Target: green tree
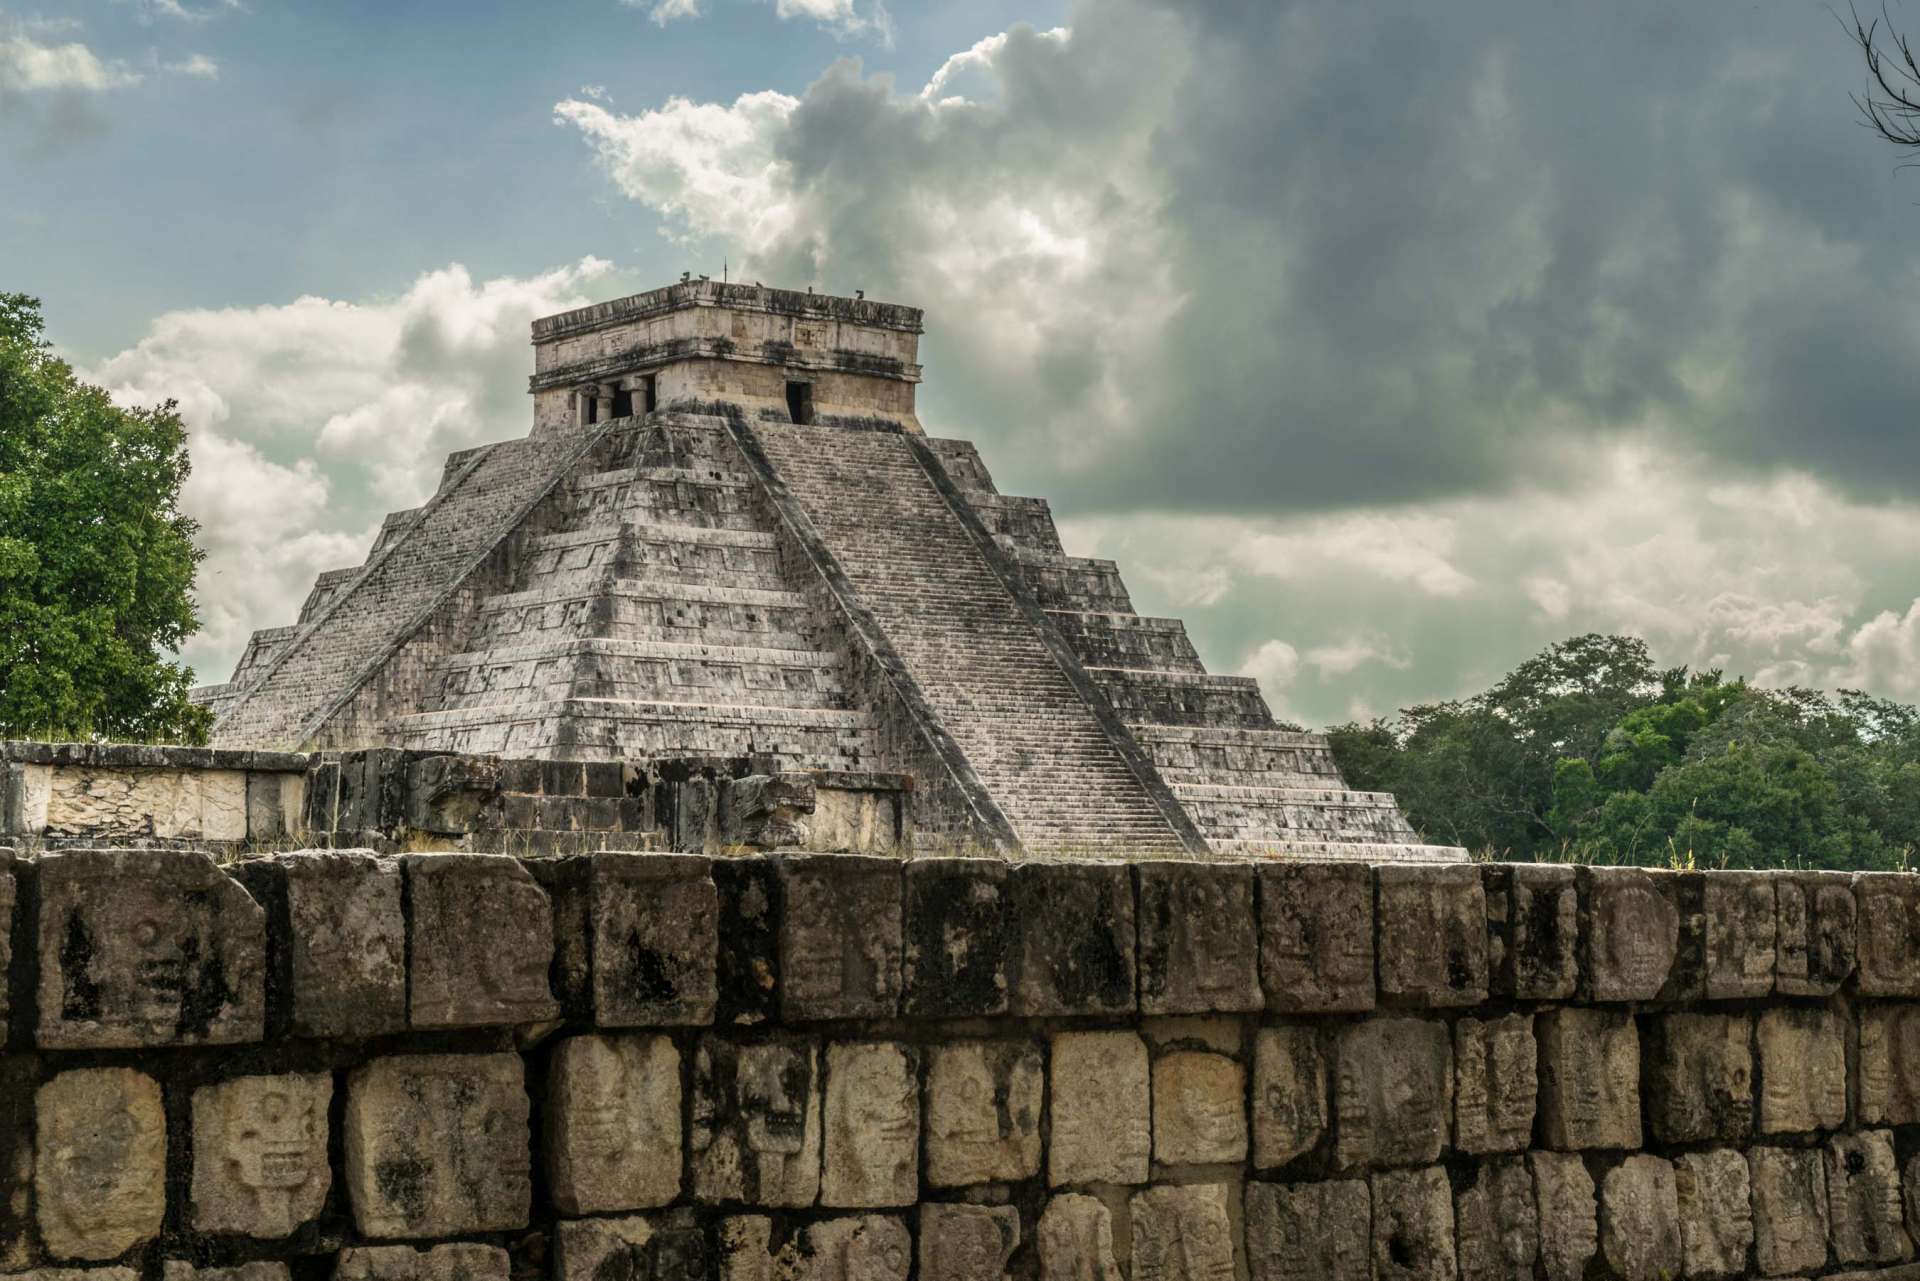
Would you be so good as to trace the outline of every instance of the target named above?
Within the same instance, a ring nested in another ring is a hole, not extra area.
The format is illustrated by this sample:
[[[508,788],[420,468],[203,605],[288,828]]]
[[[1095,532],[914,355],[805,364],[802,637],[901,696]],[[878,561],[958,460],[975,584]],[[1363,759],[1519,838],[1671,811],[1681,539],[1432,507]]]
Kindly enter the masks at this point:
[[[197,525],[178,510],[180,488],[189,471],[184,430],[171,402],[154,409],[120,409],[101,388],[85,384],[48,349],[38,301],[20,294],[0,294],[0,736],[204,742],[211,718],[187,699],[191,673],[169,657],[198,626],[190,592],[201,553],[193,543]]]

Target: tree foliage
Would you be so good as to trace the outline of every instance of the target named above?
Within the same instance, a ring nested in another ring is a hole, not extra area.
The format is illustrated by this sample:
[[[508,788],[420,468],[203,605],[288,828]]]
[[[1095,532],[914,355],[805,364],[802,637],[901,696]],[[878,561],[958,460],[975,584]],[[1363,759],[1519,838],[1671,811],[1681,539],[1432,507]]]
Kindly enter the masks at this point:
[[[198,526],[178,509],[179,490],[188,472],[184,430],[171,402],[154,409],[117,408],[104,390],[84,383],[47,348],[38,301],[20,294],[0,294],[0,736],[203,742],[210,718],[186,699],[191,673],[168,657],[198,626],[190,592],[201,555],[193,541]]]
[[[1629,637],[1586,635],[1555,644],[1474,698],[1405,708],[1396,718],[1329,729],[1336,757],[1353,787],[1396,792],[1409,819],[1428,836],[1500,858],[1723,867],[1894,868],[1910,865],[1920,844],[1920,712],[1860,693],[1759,689],[1719,672],[1656,668],[1643,641]]]

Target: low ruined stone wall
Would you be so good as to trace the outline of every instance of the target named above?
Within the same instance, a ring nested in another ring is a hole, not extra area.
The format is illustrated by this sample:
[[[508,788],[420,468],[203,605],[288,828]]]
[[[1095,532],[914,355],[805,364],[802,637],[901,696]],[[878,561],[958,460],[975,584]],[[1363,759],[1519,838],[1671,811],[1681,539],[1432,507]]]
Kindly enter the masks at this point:
[[[0,1274],[113,1281],[502,1281],[509,1276],[588,1281],[979,1281],[1004,1275],[1072,1281],[1810,1276],[1907,1278],[1920,1211],[1920,876],[1650,872],[1525,866],[1090,864],[799,856],[281,854],[218,866],[204,855],[151,850],[52,852],[0,866],[5,1053],[0,1053]]]

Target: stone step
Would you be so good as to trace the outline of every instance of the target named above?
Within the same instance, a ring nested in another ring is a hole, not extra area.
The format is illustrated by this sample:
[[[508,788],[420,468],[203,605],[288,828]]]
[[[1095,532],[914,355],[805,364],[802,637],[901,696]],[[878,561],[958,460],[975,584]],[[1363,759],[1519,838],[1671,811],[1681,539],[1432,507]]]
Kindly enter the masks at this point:
[[[429,683],[428,709],[489,705],[516,699],[540,701],[568,697],[685,702],[706,700],[750,703],[771,707],[844,708],[848,703],[838,656],[822,651],[601,639],[579,639],[508,647],[455,655],[439,664]]]
[[[962,490],[962,495],[987,529],[1011,551],[1027,551],[1058,554],[1063,552],[1057,528],[1046,499],[1003,495],[987,490],[970,488]]]
[[[590,589],[506,593],[487,599],[478,610],[472,645],[483,646],[514,642],[589,636],[634,639],[659,639],[786,648],[813,648],[804,638],[814,625],[803,597],[794,592],[711,586],[680,579],[614,579]]]
[[[1072,556],[1049,550],[1015,548],[1014,558],[1028,587],[1046,609],[1131,613],[1133,606],[1115,561]]]
[[[773,536],[749,531],[709,529],[697,526],[598,521],[577,529],[532,537],[526,541],[518,586],[522,591],[587,585],[615,564],[628,577],[677,579],[713,585],[784,591]]]
[[[1230,726],[1253,729],[1273,728],[1274,723],[1254,678],[1219,674],[1157,671],[1148,669],[1088,667],[1088,671],[1124,719],[1165,725]]]
[[[1180,619],[1141,616],[1130,612],[1054,610],[1049,615],[1086,666],[1203,674],[1205,669]]]
[[[1409,862],[1469,862],[1469,855],[1465,849],[1414,842],[1400,843],[1297,840],[1266,841],[1210,840],[1210,848],[1218,856],[1233,856],[1255,860],[1384,863]]]

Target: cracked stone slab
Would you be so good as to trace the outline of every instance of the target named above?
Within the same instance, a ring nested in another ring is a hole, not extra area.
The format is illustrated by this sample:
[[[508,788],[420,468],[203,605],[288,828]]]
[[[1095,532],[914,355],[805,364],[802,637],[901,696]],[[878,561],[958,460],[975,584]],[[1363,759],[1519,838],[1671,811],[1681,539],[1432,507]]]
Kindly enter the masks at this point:
[[[1557,1000],[1575,995],[1578,972],[1576,945],[1580,928],[1575,870],[1569,866],[1522,864],[1493,864],[1482,869],[1489,916],[1490,983],[1493,993],[1523,1000]]]
[[[1704,881],[1705,937],[1705,997],[1710,1000],[1762,998],[1773,991],[1778,952],[1777,893],[1773,873],[1722,871]]]
[[[1831,1245],[1838,1262],[1849,1264],[1894,1264],[1913,1258],[1914,1244],[1904,1225],[1900,1174],[1891,1131],[1872,1130],[1832,1136],[1823,1150]]]
[[[1019,925],[1019,942],[1015,952],[1011,1012],[1024,1017],[1132,1013],[1136,1007],[1136,920],[1131,872],[1126,864],[1055,863],[1018,863],[1012,871],[1012,894]]]
[[[1139,974],[1141,1011],[1148,1014],[1183,1014],[1257,1011],[1265,1006],[1258,973],[1258,938],[1252,869],[1247,865],[1154,861],[1134,864],[1139,890]]]
[[[1783,995],[1826,996],[1835,993],[1854,972],[1858,947],[1858,913],[1850,874],[1838,872],[1775,873],[1777,920],[1775,989]]]
[[[1752,1135],[1754,1121],[1754,1065],[1751,1047],[1752,1021],[1746,1014],[1673,1013],[1647,1020],[1645,1107],[1652,1134],[1659,1142],[1674,1144],[1714,1141],[1742,1144]]]
[[[1260,905],[1260,976],[1270,1010],[1307,1013],[1370,1012],[1375,1006],[1374,894],[1372,869],[1365,865],[1301,863],[1265,863],[1257,869]]]
[[[1454,1024],[1455,1147],[1472,1154],[1523,1151],[1528,1145],[1532,1134],[1537,1095],[1537,1049],[1530,1015],[1515,1014],[1493,1019],[1462,1018]]]
[[[1581,868],[1587,915],[1585,967],[1591,999],[1597,1002],[1651,1001],[1657,997],[1671,976],[1680,953],[1681,915],[1668,883],[1637,867]]]
[[[1318,1029],[1307,1024],[1262,1027],[1255,1036],[1254,1082],[1251,1103],[1254,1165],[1266,1169],[1282,1166],[1316,1149],[1331,1124],[1329,1072]]]
[[[941,858],[912,860],[904,866],[904,944],[902,1014],[911,1017],[939,1018],[1004,1014],[1009,1009],[1010,964],[1018,927],[1011,909],[1008,863],[998,859]]]
[[[1920,878],[1901,873],[1861,873],[1854,876],[1852,885],[1857,911],[1857,947],[1854,989],[1863,996],[1920,996]]]
[[[309,850],[246,860],[236,866],[235,874],[263,900],[284,899],[288,926],[284,940],[290,1001],[290,1032],[315,1038],[367,1038],[404,1030],[407,1021],[406,928],[402,910],[403,876],[400,862],[365,851]]]
[[[785,908],[780,921],[781,1011],[788,1021],[846,1018],[888,1018],[896,1014],[902,986],[903,892],[901,865],[899,860],[857,856],[798,856],[782,859],[780,869]]]
[[[1479,869],[1471,864],[1385,865],[1375,868],[1379,994],[1384,1001],[1415,1007],[1436,1008],[1474,1005],[1485,1001],[1489,989],[1487,905]]]
[[[1432,1163],[1446,1146],[1450,1130],[1453,1083],[1451,1041],[1446,1024],[1435,1020],[1378,1017],[1340,1029],[1336,1053],[1335,1100],[1335,1164],[1343,1168]]]
[[[410,909],[410,1022],[414,1028],[448,1028],[538,1023],[556,1018],[560,1011],[548,981],[555,948],[551,899],[517,858],[484,854],[418,854],[404,858]]]
[[[1534,1181],[1540,1238],[1539,1260],[1544,1281],[1580,1281],[1599,1249],[1598,1211],[1594,1184],[1582,1158],[1574,1154],[1535,1150],[1527,1154],[1527,1162]]]
[[[592,988],[594,1020],[601,1027],[703,1026],[713,1022],[718,1001],[718,895],[708,858],[689,855],[604,853],[594,856],[590,892],[591,929],[594,941]]]

